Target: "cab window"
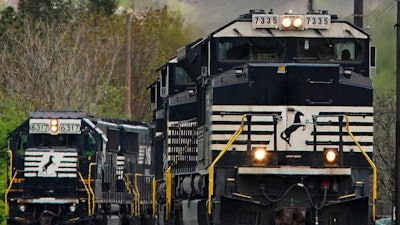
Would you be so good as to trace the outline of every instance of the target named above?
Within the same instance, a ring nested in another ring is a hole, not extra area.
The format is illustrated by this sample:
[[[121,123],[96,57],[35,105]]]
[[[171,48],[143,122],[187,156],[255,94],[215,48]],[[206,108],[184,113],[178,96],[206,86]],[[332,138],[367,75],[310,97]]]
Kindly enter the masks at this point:
[[[255,38],[240,37],[236,38],[220,38],[218,44],[218,59],[221,61],[251,61],[272,62],[279,61],[283,60],[284,54],[284,43],[280,40],[273,38]]]

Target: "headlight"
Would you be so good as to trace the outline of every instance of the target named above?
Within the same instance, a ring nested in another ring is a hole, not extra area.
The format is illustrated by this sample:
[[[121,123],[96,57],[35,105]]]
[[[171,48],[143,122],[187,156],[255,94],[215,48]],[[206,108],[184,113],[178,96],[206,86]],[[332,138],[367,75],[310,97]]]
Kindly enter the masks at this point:
[[[268,153],[266,148],[253,148],[251,152],[252,164],[258,166],[256,165],[261,166],[266,165],[268,158]]]
[[[20,206],[19,204],[19,209],[21,212],[25,212],[26,208],[26,205],[22,204]]]
[[[75,212],[77,207],[77,205],[76,204],[72,204],[72,206],[71,204],[69,208],[70,212]]]
[[[333,148],[326,148],[328,149],[324,149],[324,166],[337,166],[338,164],[338,159],[339,157],[338,150]]]
[[[56,119],[51,119],[50,122],[50,130],[53,134],[54,133],[58,132],[58,120]]]
[[[290,18],[283,18],[281,23],[284,28],[289,28],[290,27],[292,22]]]
[[[286,15],[280,18],[280,29],[283,30],[300,30],[304,29],[303,25],[304,21],[304,17],[301,15]]]
[[[297,28],[300,28],[301,27],[303,22],[301,18],[295,18],[293,21],[293,26]]]

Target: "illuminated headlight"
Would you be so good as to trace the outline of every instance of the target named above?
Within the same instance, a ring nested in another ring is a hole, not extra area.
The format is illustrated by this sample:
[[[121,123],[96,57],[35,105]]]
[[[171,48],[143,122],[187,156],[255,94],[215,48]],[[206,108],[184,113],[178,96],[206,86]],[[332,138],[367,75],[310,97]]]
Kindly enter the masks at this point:
[[[324,158],[325,166],[337,166],[338,158],[339,155],[337,149],[329,148],[325,149],[324,150]]]
[[[293,26],[296,28],[300,28],[302,26],[303,20],[302,19],[298,17],[297,19],[296,17],[293,21]]]
[[[256,149],[254,153],[254,158],[259,161],[260,161],[266,158],[266,153],[265,149]]]
[[[19,209],[21,212],[25,212],[26,208],[26,205],[21,204],[20,206],[19,204]]]
[[[283,18],[281,24],[284,28],[289,28],[291,26],[292,22],[290,18],[286,17],[287,18]]]
[[[75,212],[77,207],[77,205],[75,204],[73,204],[69,206],[70,213],[71,212]]]
[[[304,17],[300,15],[288,15],[280,18],[280,29],[285,30],[299,30],[303,29]]]
[[[58,120],[56,119],[51,119],[50,122],[50,130],[53,134],[54,133],[58,132]]]
[[[251,155],[252,161],[252,165],[261,166],[267,165],[266,164],[268,160],[268,153],[266,148],[254,148],[253,150],[252,148]]]

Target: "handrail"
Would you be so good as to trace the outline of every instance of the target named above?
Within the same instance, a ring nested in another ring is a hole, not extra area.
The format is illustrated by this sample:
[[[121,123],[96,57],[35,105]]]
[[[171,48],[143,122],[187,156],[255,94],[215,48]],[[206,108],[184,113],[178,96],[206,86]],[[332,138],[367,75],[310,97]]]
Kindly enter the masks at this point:
[[[8,153],[10,158],[9,173],[9,178],[11,181],[12,176],[13,164],[13,154],[11,150],[7,150],[7,154]]]
[[[141,197],[140,192],[138,184],[138,177],[147,177],[152,178],[152,190],[151,194],[152,200],[152,214],[154,218],[156,211],[156,181],[154,175],[136,173],[134,176],[134,188],[133,190],[136,194],[135,201],[135,207],[134,205],[135,211],[135,216],[140,216],[140,211],[141,203],[140,205]]]
[[[91,174],[92,166],[97,165],[95,164],[98,164],[93,162],[89,164],[88,175],[88,187],[91,194],[92,205],[91,212],[92,216],[94,214],[95,206],[95,195],[92,188],[90,182],[91,184]]]
[[[155,218],[156,212],[157,203],[156,202],[156,194],[157,194],[156,190],[157,186],[155,177],[153,175],[152,184],[152,217]]]
[[[372,208],[371,212],[372,216],[372,221],[375,221],[376,208],[375,203],[377,196],[377,169],[374,163],[373,162],[355,138],[349,129],[349,120],[347,116],[343,116],[346,120],[346,128],[347,132],[352,139],[354,141],[364,157],[371,167],[373,172],[372,191]]]
[[[82,183],[83,183],[85,189],[88,195],[88,214],[90,217],[91,213],[91,207],[90,194],[89,190],[87,186],[81,173],[78,170],[78,174],[80,178]]]
[[[135,208],[134,203],[135,194],[130,186],[131,183],[127,174],[124,173],[123,178],[125,184],[125,188],[126,188],[129,194],[133,195],[133,199],[131,205],[131,215],[135,216],[134,215],[134,211],[135,213],[134,206]]]
[[[9,213],[8,198],[8,194],[11,189],[11,188],[18,173],[18,170],[16,170],[13,176],[10,180],[10,183],[5,193],[5,214],[8,215]]]
[[[166,220],[170,219],[169,218],[169,213],[171,208],[172,196],[172,166],[178,163],[178,162],[181,158],[185,152],[189,147],[192,143],[194,139],[194,133],[192,133],[192,137],[191,139],[183,149],[178,154],[176,158],[171,163],[165,171],[165,181],[166,185],[165,189],[166,195],[166,210],[165,215]],[[181,137],[181,124],[179,124],[179,140]]]
[[[136,188],[132,187],[132,191],[134,196],[132,207],[134,208],[131,208],[132,212],[132,215],[135,216],[138,214],[137,209],[136,202],[137,204],[136,199],[138,195],[138,194],[135,189]],[[133,179],[135,179],[134,176]],[[134,180],[133,181],[134,183]],[[132,185],[133,187],[133,184]]]
[[[171,166],[169,166],[166,170],[165,175],[165,179],[166,185],[165,190],[166,188],[166,211],[165,215],[167,221],[169,218],[169,213],[171,208],[172,190],[172,179]]]
[[[134,177],[135,181],[135,188],[136,194],[137,194],[135,199],[136,203],[136,216],[140,216],[140,194],[138,186],[138,177],[142,175],[137,173],[136,173]]]
[[[242,133],[244,125],[244,119],[245,119],[247,115],[245,114],[243,114],[241,120],[241,124],[240,126],[232,136],[228,142],[211,164],[209,168],[209,176],[208,195],[208,214],[211,214],[212,208],[212,206],[211,199],[214,193],[214,168],[216,164],[222,157],[226,152],[228,149],[241,133]]]

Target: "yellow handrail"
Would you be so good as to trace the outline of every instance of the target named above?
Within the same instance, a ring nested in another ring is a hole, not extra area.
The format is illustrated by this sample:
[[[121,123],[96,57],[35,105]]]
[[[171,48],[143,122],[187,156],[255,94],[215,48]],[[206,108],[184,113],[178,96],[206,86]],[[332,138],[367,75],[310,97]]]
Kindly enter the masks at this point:
[[[90,192],[87,186],[81,173],[78,170],[78,174],[80,178],[82,183],[83,183],[85,189],[88,195],[88,214],[90,217],[91,213],[91,203],[90,196]]]
[[[140,194],[138,186],[138,177],[141,176],[140,174],[136,173],[135,176],[135,188],[136,194],[137,194],[135,199],[136,203],[136,216],[140,216]]]
[[[134,195],[133,204],[133,206],[132,213],[133,211],[132,215],[135,216],[138,214],[137,209],[137,205],[136,207],[137,202],[136,201],[138,193],[136,191],[134,187],[132,187],[132,191]]]
[[[17,176],[18,170],[16,170],[13,176],[10,180],[10,183],[5,193],[5,213],[7,216],[9,212],[8,199],[8,194],[11,189],[12,186],[16,176]]]
[[[92,216],[94,214],[95,206],[95,195],[91,186],[91,176],[92,166],[96,165],[97,164],[93,162],[89,164],[88,175],[88,188],[91,194],[92,205],[91,212]]]
[[[356,139],[355,138],[349,129],[349,120],[347,116],[343,116],[346,120],[346,129],[349,135],[356,144],[359,149],[364,157],[371,167],[373,172],[372,191],[372,208],[371,212],[372,216],[372,220],[375,221],[376,208],[375,203],[377,196],[377,169],[375,165],[368,155],[363,149]]]
[[[11,150],[7,150],[7,154],[8,153],[10,158],[9,173],[9,178],[11,181],[12,175],[13,166],[12,168],[13,165],[13,154]]]
[[[244,119],[246,118],[246,114],[245,114],[243,115],[242,115],[240,128],[237,129],[228,142],[215,159],[212,163],[209,168],[209,176],[208,195],[208,214],[211,214],[212,210],[212,204],[211,199],[214,193],[214,168],[217,163],[222,157],[226,152],[228,149],[241,133],[242,133],[244,125]]]
[[[169,218],[169,214],[171,206],[172,192],[172,179],[171,166],[169,166],[166,171],[165,174],[166,188],[165,186],[166,192],[166,208],[165,217],[167,221]]]
[[[134,211],[135,213],[134,207],[135,207],[134,203],[135,199],[134,198],[135,198],[135,194],[131,187],[131,183],[129,179],[129,176],[126,174],[123,175],[124,179],[125,187],[127,189],[128,193],[132,195],[133,196],[133,199],[130,208],[131,206],[131,215],[135,216],[134,215]]]
[[[156,190],[157,186],[155,177],[153,177],[152,182],[152,217],[155,218],[156,212],[157,203],[156,202],[156,194],[157,194]]]

